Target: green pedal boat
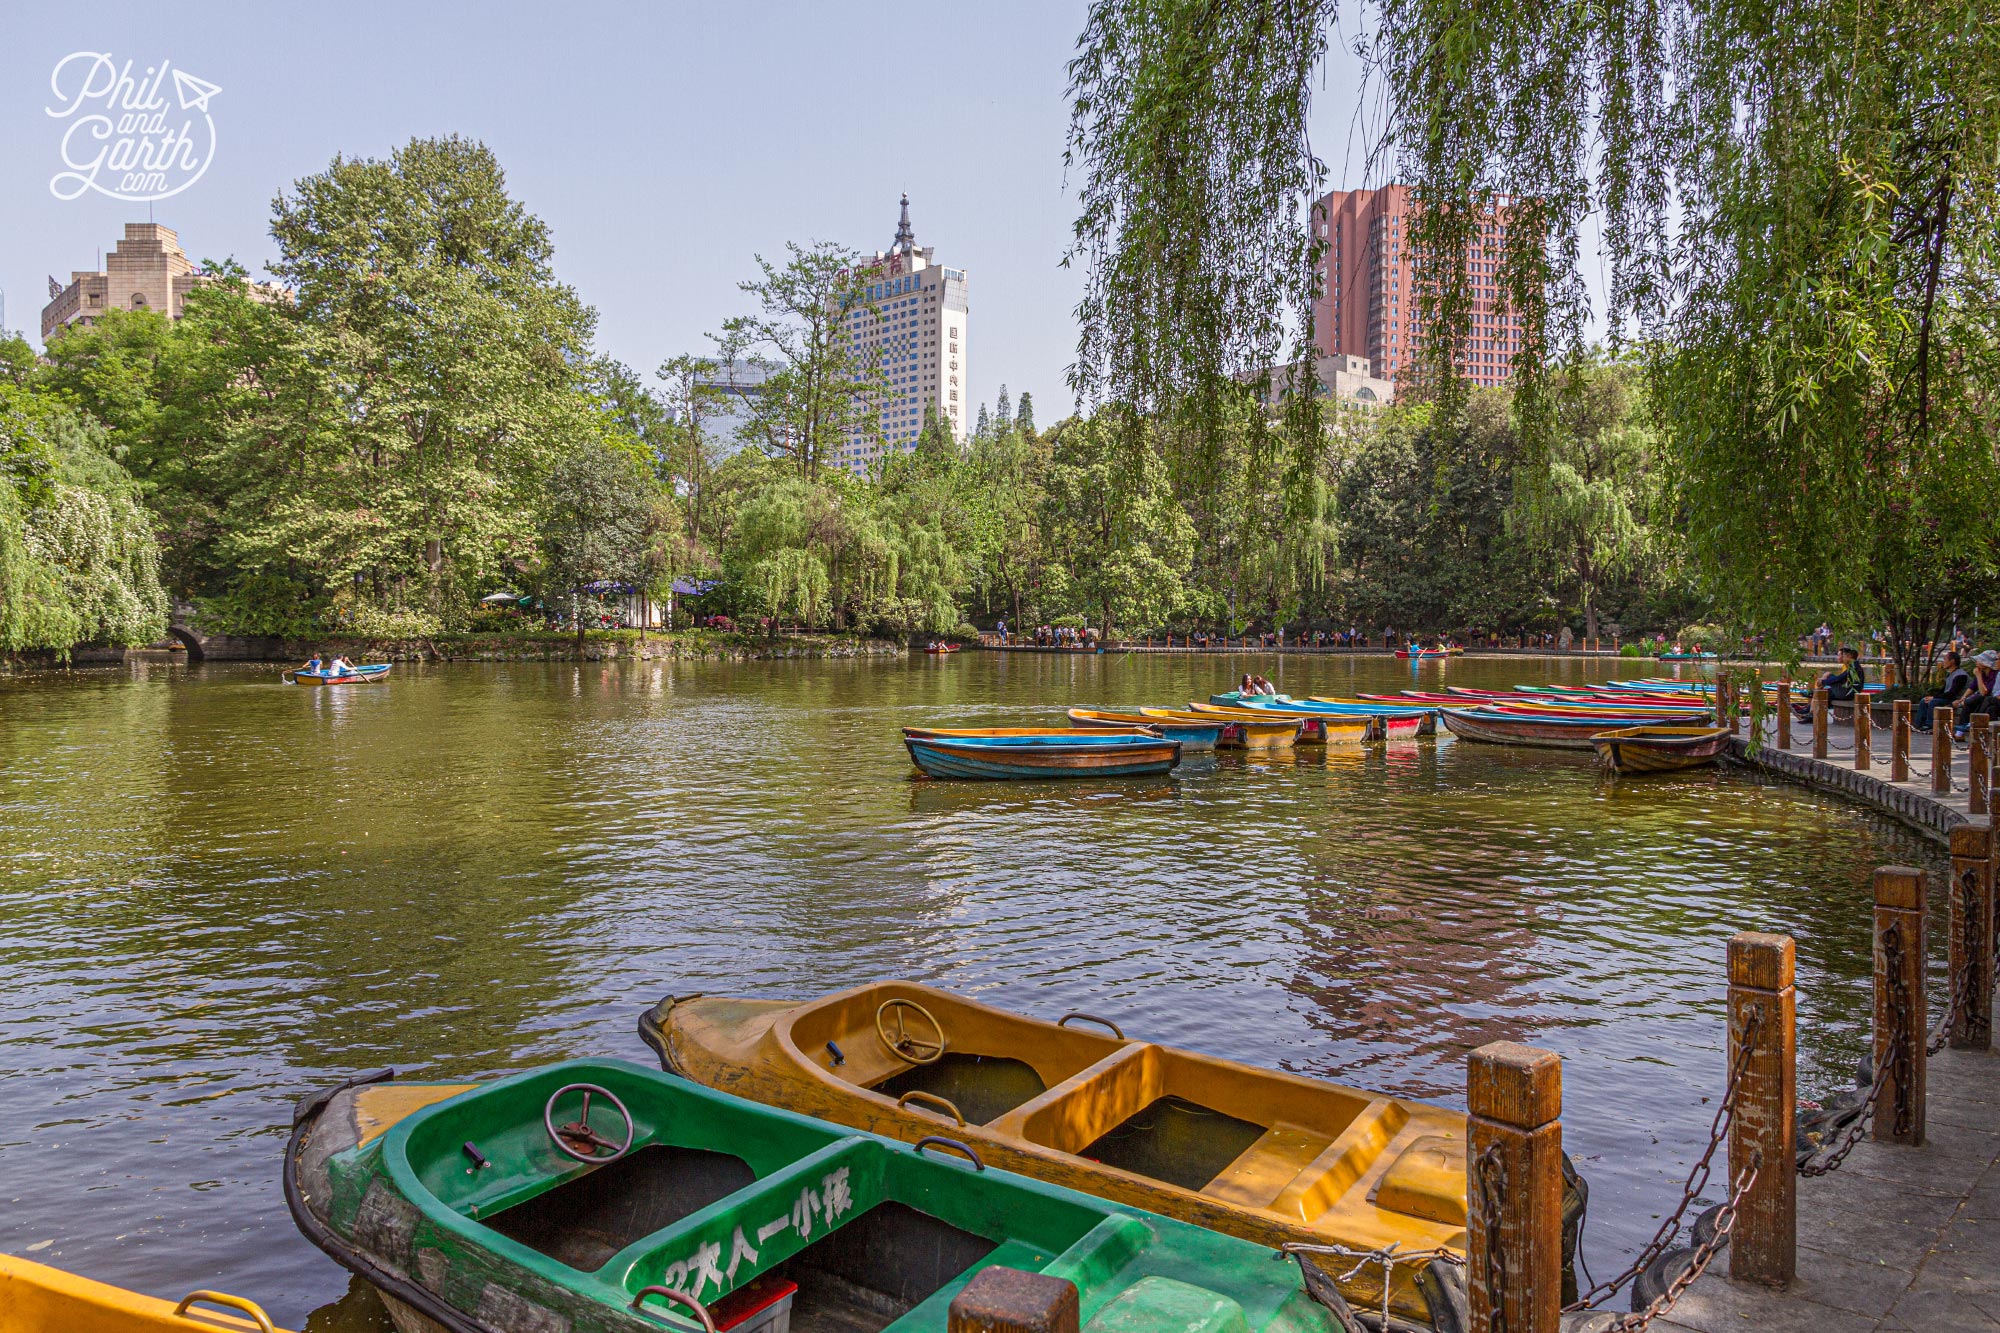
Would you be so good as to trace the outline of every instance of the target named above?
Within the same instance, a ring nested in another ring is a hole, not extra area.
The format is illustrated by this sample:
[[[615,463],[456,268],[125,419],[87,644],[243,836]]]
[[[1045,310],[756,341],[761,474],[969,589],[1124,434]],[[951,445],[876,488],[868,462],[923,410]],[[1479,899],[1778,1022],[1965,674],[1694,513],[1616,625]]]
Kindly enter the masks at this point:
[[[622,1061],[564,1062],[489,1084],[404,1084],[375,1075],[312,1097],[299,1107],[283,1170],[287,1204],[308,1239],[381,1290],[402,1333],[621,1333],[674,1328],[690,1333],[943,1333],[952,1301],[987,1269],[1015,1270],[1069,1280],[1076,1288],[1080,1325],[1088,1333],[1336,1333],[1341,1323],[1307,1291],[1300,1268],[1267,1247],[982,1165],[974,1148],[940,1137],[909,1145],[743,1100]]]

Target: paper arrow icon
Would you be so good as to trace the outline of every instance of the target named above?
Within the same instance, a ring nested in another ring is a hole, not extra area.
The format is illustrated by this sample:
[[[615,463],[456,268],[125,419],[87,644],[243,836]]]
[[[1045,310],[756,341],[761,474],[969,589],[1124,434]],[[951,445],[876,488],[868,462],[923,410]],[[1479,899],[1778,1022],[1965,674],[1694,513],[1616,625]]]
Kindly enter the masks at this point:
[[[181,109],[198,109],[207,113],[209,99],[221,91],[219,86],[193,76],[177,68],[173,72]]]

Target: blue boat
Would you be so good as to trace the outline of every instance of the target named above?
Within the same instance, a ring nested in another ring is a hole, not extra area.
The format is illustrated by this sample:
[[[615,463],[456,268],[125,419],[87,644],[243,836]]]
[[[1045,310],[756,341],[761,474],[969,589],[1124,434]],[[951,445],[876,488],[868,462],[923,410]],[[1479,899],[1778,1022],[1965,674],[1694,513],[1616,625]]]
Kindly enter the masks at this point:
[[[905,729],[904,742],[917,768],[930,777],[968,779],[1020,779],[1159,775],[1169,773],[1178,762],[1182,747],[1178,741],[1152,735],[1119,733],[1015,736],[933,737],[912,728]]]
[[[386,676],[391,669],[392,664],[383,663],[355,666],[349,671],[338,673],[323,669],[316,672],[297,670],[284,673],[282,678],[290,683],[303,686],[323,686],[342,685],[379,680]]]

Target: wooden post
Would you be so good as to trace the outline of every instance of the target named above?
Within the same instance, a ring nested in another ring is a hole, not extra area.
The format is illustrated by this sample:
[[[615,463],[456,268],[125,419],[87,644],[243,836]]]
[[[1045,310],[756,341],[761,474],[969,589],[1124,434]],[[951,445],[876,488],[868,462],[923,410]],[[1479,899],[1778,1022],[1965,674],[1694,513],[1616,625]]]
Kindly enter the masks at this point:
[[[1795,1042],[1794,940],[1787,936],[1747,931],[1736,934],[1728,943],[1729,1070],[1736,1069],[1743,1034],[1754,1028],[1754,1038],[1738,1087],[1729,1138],[1729,1188],[1755,1159],[1759,1164],[1756,1180],[1742,1201],[1730,1247],[1730,1277],[1782,1286],[1796,1277],[1796,1172],[1794,1168]]]
[[[1872,764],[1872,711],[1865,695],[1857,694],[1854,703],[1854,766],[1857,771],[1868,772]]]
[[[1780,680],[1776,687],[1777,725],[1777,747],[1782,751],[1790,751],[1792,740],[1791,686],[1789,680]]]
[[[1909,753],[1912,730],[1912,706],[1910,700],[1896,700],[1892,706],[1891,751],[1890,781],[1898,783],[1907,781],[1909,777]]]
[[[1553,1052],[1509,1042],[1493,1042],[1473,1051],[1468,1063],[1467,1227],[1471,1333],[1557,1333],[1562,1287],[1561,1061]]]
[[[1953,828],[1950,837],[1953,880],[1951,898],[1950,976],[1956,990],[1961,983],[1967,996],[1964,1011],[1954,1017],[1948,1044],[1955,1049],[1990,1050],[1994,969],[1994,892],[1990,871],[1995,833],[1990,819],[1981,815]]]
[[[1941,720],[1934,714],[1932,731],[1933,745],[1931,780],[1933,795],[1949,795],[1951,790],[1952,736],[1952,717],[1947,711]]]
[[[1968,740],[1968,812],[1976,817],[1989,814],[1991,771],[1991,750],[1990,717],[1982,712],[1970,717]]]
[[[1873,1052],[1876,1070],[1890,1069],[1874,1108],[1873,1139],[1916,1147],[1924,1145],[1928,1023],[1925,983],[1926,959],[1926,903],[1922,871],[1910,867],[1884,866],[1875,871]],[[1891,1053],[1900,1047],[1900,1055],[1892,1061]]]
[[[1067,1279],[995,1265],[982,1270],[951,1300],[947,1314],[947,1333],[1078,1333],[1080,1306],[1077,1286]]]
[[[1826,760],[1828,753],[1827,724],[1829,704],[1829,697],[1825,688],[1815,688],[1812,697],[1813,759]]]

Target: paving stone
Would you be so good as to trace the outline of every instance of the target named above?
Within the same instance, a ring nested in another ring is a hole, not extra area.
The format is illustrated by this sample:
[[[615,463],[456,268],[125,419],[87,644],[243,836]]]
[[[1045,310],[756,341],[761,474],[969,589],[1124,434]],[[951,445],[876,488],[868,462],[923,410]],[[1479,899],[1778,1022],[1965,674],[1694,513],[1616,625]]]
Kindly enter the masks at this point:
[[[1970,1297],[1940,1285],[1921,1283],[1900,1298],[1883,1323],[1885,1329],[1921,1330],[1925,1333],[1957,1333],[1961,1330],[1975,1330],[1979,1333],[1992,1333],[2000,1328],[2000,1320],[1994,1317],[1994,1301],[1976,1296]]]
[[[1798,1225],[1798,1244],[1865,1262],[1881,1258],[1894,1263],[1908,1260],[1907,1269],[1916,1270],[1915,1258],[1933,1246],[1962,1205],[1958,1196],[1910,1191],[1894,1181],[1859,1175],[1849,1176],[1844,1168],[1834,1176],[1814,1183],[1811,1194],[1801,1191]]]

